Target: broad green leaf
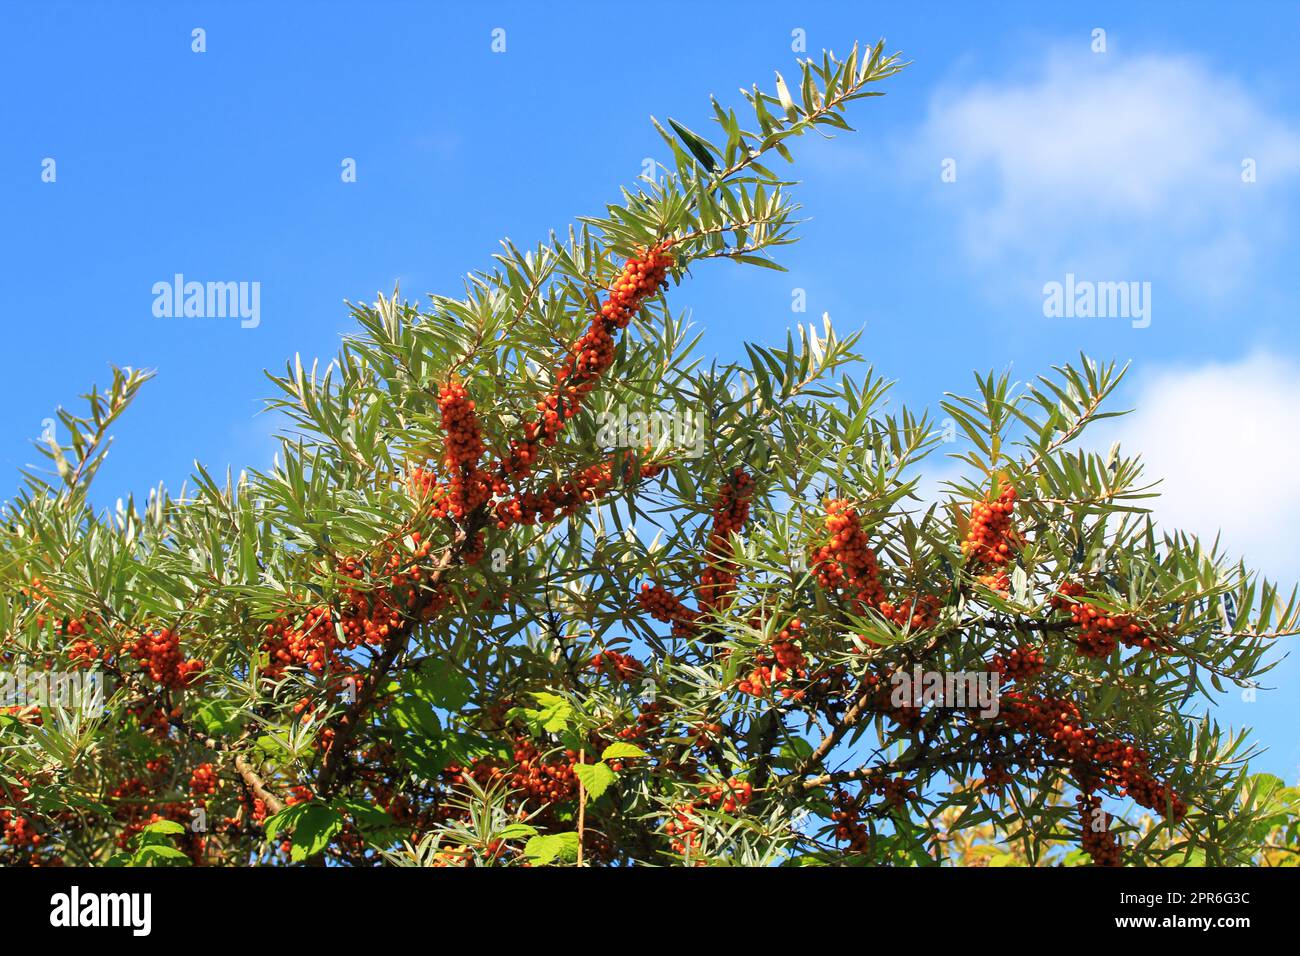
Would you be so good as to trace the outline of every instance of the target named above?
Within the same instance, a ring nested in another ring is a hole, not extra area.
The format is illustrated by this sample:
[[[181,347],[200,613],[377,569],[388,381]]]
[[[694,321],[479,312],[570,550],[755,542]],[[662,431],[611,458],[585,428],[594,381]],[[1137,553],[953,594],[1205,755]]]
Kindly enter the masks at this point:
[[[633,744],[625,742],[615,742],[606,747],[601,755],[601,759],[606,761],[622,759],[641,758],[648,756],[645,751]]]
[[[588,795],[593,799],[599,798],[617,778],[617,774],[606,764],[602,762],[593,764],[574,764],[575,773],[585,788]]]
[[[338,811],[319,803],[305,804],[307,809],[297,820],[292,839],[291,858],[293,862],[301,862],[324,850],[335,835],[342,829],[344,822],[342,815]]]
[[[568,862],[576,860],[579,841],[577,832],[567,832],[565,833],[532,837],[525,846],[525,856],[536,865],[546,865],[558,859]]]

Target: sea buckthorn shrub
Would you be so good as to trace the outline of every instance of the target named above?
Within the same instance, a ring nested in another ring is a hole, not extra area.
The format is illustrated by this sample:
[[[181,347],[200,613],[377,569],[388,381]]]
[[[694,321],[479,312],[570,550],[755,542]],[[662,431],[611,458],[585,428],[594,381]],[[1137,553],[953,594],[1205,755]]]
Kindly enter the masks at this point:
[[[1212,723],[1189,723],[1185,703],[1205,679],[1248,688],[1269,664],[1269,642],[1298,624],[1273,587],[1191,538],[1156,528],[1136,458],[1092,453],[1086,435],[1123,371],[1085,358],[1027,386],[980,375],[974,393],[942,405],[959,441],[945,444],[940,419],[887,405],[887,383],[856,373],[858,336],[803,325],[780,346],[747,345],[743,362],[708,361],[674,301],[678,285],[724,261],[765,265],[794,236],[795,210],[783,162],[802,133],[845,129],[844,112],[902,67],[881,45],[799,64],[797,81],[748,94],[752,121],[718,105],[719,143],[669,121],[662,174],[630,188],[606,213],[526,250],[507,242],[489,270],[472,273],[464,297],[432,296],[424,307],[384,297],[352,309],[358,328],[328,367],[289,363],[272,402],[292,423],[273,470],[217,477],[200,468],[186,490],[100,509],[91,489],[110,431],[149,376],[126,369],[61,420],[72,441],[42,445],[55,474],[30,476],[0,521],[0,658],[5,670],[102,680],[98,711],[59,698],[6,700],[0,721],[0,864],[382,865],[843,864],[944,861],[953,819],[977,819],[1031,847],[1071,841],[1081,860],[1099,865],[1247,859],[1259,807],[1238,797],[1244,768],[1238,743]],[[672,432],[624,447],[600,441],[604,417],[626,407],[705,422],[705,452]],[[992,697],[898,693],[901,674],[966,675]],[[949,451],[962,469],[933,501],[917,495],[927,457]],[[1136,820],[1156,820],[1165,838],[1141,840]]]

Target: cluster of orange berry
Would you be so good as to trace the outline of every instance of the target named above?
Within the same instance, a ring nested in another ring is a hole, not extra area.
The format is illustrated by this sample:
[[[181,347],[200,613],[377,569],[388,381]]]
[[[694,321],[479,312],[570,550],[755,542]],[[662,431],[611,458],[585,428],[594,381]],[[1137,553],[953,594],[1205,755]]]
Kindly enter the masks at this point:
[[[864,794],[872,794],[882,797],[888,806],[900,808],[917,798],[915,783],[902,776],[891,777],[877,769],[869,772],[863,779],[862,790]]]
[[[259,824],[265,821],[267,814],[267,808],[265,802],[260,798],[252,797],[250,803],[250,815],[253,822]]]
[[[730,547],[730,535],[743,529],[749,518],[753,493],[753,479],[744,469],[737,467],[722,484],[712,510],[713,519],[706,547],[708,557],[696,590],[698,610],[689,609],[682,600],[661,585],[643,582],[637,599],[643,611],[655,619],[672,625],[674,637],[689,638],[695,635],[697,622],[707,611],[726,609],[734,594],[736,579],[734,563],[721,555]]]
[[[942,599],[935,595],[915,594],[896,602],[882,600],[878,606],[879,612],[896,626],[914,631],[923,630],[930,627],[936,622],[938,613],[942,606]]]
[[[380,646],[391,630],[401,625],[400,611],[409,613],[420,600],[424,598],[422,613],[426,619],[436,614],[449,603],[450,598],[442,588],[420,588],[428,575],[424,565],[432,551],[432,543],[417,530],[409,533],[411,550],[401,550],[394,544],[389,545],[387,558],[373,571],[374,577],[387,580],[384,586],[368,590],[345,586],[341,595],[347,606],[340,623],[350,647],[364,643]],[[341,569],[343,575],[357,581],[366,580],[366,569],[356,560],[346,560]]]
[[[146,770],[150,773],[159,776],[167,773],[171,766],[171,759],[165,755],[159,755],[146,760],[145,765]]]
[[[127,713],[136,718],[140,728],[144,732],[158,738],[168,737],[173,721],[180,718],[182,711],[179,705],[167,710],[158,706],[148,699],[143,699],[127,705]]]
[[[37,626],[43,628],[49,620],[54,636],[72,638],[67,647],[67,654],[70,665],[74,667],[90,667],[107,657],[103,647],[104,629],[99,618],[84,614],[76,617],[63,615],[57,616],[51,621],[45,614],[37,614]],[[21,594],[30,601],[50,600],[50,593],[40,577],[34,577],[30,585],[19,589]]]
[[[674,244],[672,239],[661,242],[647,250],[643,257],[629,259],[616,279],[610,284],[608,298],[601,309],[601,317],[620,329],[624,329],[640,309],[645,300],[658,292],[659,288],[666,285],[667,270],[674,264],[674,258],[666,252]]]
[[[670,837],[670,847],[674,852],[685,855],[698,849],[699,843],[699,824],[694,812],[695,804],[687,804],[673,809],[672,816],[664,825],[664,833]]]
[[[677,596],[661,585],[647,583],[642,584],[637,599],[643,611],[658,621],[671,624],[674,637],[687,638],[693,635],[695,630],[694,625],[700,614],[691,609]]]
[[[578,760],[578,753],[570,749],[565,750],[561,758],[548,761],[544,759],[531,739],[521,736],[515,738],[513,752],[513,766],[503,768],[495,757],[487,756],[476,758],[468,768],[453,763],[444,770],[444,777],[452,785],[462,785],[467,776],[482,784],[504,780],[512,790],[519,791],[525,799],[531,799],[543,804],[559,802],[573,798],[577,792],[577,776],[574,767]]]
[[[643,665],[634,657],[610,650],[604,650],[595,654],[588,665],[594,671],[611,676],[620,681],[627,683],[633,682],[640,678],[644,670]]]
[[[13,807],[0,808],[0,841],[11,848],[29,847],[34,849],[42,843],[42,836],[34,828],[31,820],[20,811],[27,799],[26,779],[20,777],[17,782],[10,782],[3,785],[3,796]]]
[[[829,592],[846,594],[855,613],[863,613],[867,608],[878,606],[884,599],[884,591],[880,582],[878,560],[861,525],[858,513],[849,500],[832,498],[825,503],[826,529],[830,537],[825,544],[815,549],[812,555],[813,568],[819,584]]]
[[[119,815],[129,813],[131,808],[129,804],[136,798],[148,795],[149,787],[147,783],[139,777],[131,776],[122,780],[110,789],[109,795],[111,799],[125,802],[123,806],[118,808]]]
[[[73,668],[90,668],[102,660],[106,660],[107,656],[104,649],[88,638],[77,638],[68,645],[67,652],[68,661]]]
[[[573,515],[584,504],[594,502],[613,487],[615,480],[613,465],[609,462],[600,462],[581,469],[573,476],[562,481],[552,481],[540,492],[524,492],[503,498],[494,505],[498,528],[505,529],[513,525],[533,526],[540,521],[547,524],[556,517]],[[647,465],[642,468],[642,477],[650,477],[658,473],[659,466]]]
[[[917,696],[915,690],[912,697],[897,701],[893,681],[881,674],[868,674],[863,677],[864,693],[867,697],[869,710],[888,718],[905,730],[914,730],[926,721],[929,712],[922,706],[922,699]]]
[[[289,788],[285,801],[286,806],[290,806],[301,803],[311,802],[315,797],[314,793],[309,786],[303,785],[296,785]]]
[[[832,833],[836,839],[847,844],[848,851],[854,853],[866,853],[870,846],[870,834],[868,829],[862,822],[859,804],[846,792],[841,790],[836,792],[834,799],[834,806],[830,818],[834,828]]]
[[[628,740],[643,739],[660,727],[664,720],[665,707],[656,700],[651,700],[643,703],[638,713],[636,723],[620,730],[617,735],[621,740]]]
[[[218,829],[225,830],[238,830],[249,824],[256,826],[262,824],[268,815],[265,803],[262,799],[254,797],[251,792],[245,791],[238,795],[238,805],[234,816],[226,816],[220,822]]]
[[[961,545],[962,553],[975,564],[993,568],[1005,566],[1015,557],[1015,532],[1012,516],[1017,495],[1015,487],[1007,485],[996,500],[973,503],[968,531]]]
[[[1012,691],[1002,695],[1001,717],[1012,732],[1031,736],[1039,742],[1045,752],[1073,766],[1076,780],[1087,790],[1099,785],[1108,785],[1147,809],[1166,815],[1178,822],[1186,815],[1186,805],[1168,786],[1156,779],[1149,769],[1150,754],[1125,742],[1102,738],[1095,729],[1086,726],[1079,708],[1069,700],[1025,694]]]
[[[981,762],[984,775],[983,780],[984,787],[992,791],[1000,791],[1011,782],[1012,777],[1005,763],[999,759],[987,758]]]
[[[1031,644],[1025,644],[1014,648],[1004,656],[996,653],[990,662],[990,669],[999,674],[1005,679],[1024,682],[1032,679],[1042,673],[1045,667],[1045,660],[1041,649]]]
[[[701,612],[724,609],[729,603],[735,587],[736,577],[734,562],[722,556],[731,553],[730,536],[743,530],[749,517],[753,492],[753,479],[743,468],[736,468],[722,485],[713,507],[713,523],[706,545],[707,565],[702,571],[697,592],[697,603]]]
[[[181,650],[179,633],[166,628],[142,634],[126,648],[130,655],[142,663],[151,680],[167,688],[179,689],[193,685],[205,667],[204,662],[196,659],[184,660]]]
[[[574,797],[577,789],[577,778],[574,767],[578,759],[577,751],[565,750],[561,759],[548,762],[543,759],[536,746],[531,740],[525,738],[517,741],[513,755],[516,765],[510,779],[511,788],[521,791],[527,796],[542,802],[559,802]]]
[[[93,667],[97,662],[108,659],[104,647],[88,636],[92,629],[87,623],[87,617],[56,619],[53,625],[55,635],[73,638],[67,648],[67,654],[70,665],[75,668]],[[102,637],[103,629],[95,624],[93,632]],[[38,616],[38,626],[44,626],[44,616]]]
[[[755,696],[764,696],[773,685],[784,682],[796,677],[802,678],[807,676],[807,660],[798,642],[804,636],[801,620],[792,619],[770,646],[770,653],[760,652],[755,655],[755,667],[748,677],[739,681],[737,687],[743,693]],[[801,697],[801,693],[789,686],[780,688],[780,692],[786,699]]]
[[[943,602],[939,596],[928,594],[914,594],[895,600],[887,599],[881,580],[878,558],[870,545],[857,511],[847,499],[829,499],[824,505],[827,516],[826,524],[829,540],[812,551],[812,565],[817,581],[824,590],[844,595],[852,612],[861,614],[872,607],[897,627],[920,630],[931,627],[936,621]]]
[[[103,634],[99,620],[83,614],[77,617],[70,617],[62,614],[56,616],[50,624],[55,635],[76,638],[90,633]],[[29,586],[21,587],[20,592],[28,601],[33,602],[50,599],[51,595],[48,588],[40,577],[33,577]],[[45,614],[38,614],[36,618],[37,626],[43,628],[49,619]]]
[[[1103,658],[1108,656],[1120,645],[1147,650],[1161,651],[1168,649],[1160,640],[1150,634],[1130,616],[1105,612],[1086,600],[1086,589],[1080,582],[1063,582],[1050,600],[1056,610],[1067,611],[1079,629],[1075,642],[1078,652],[1086,657]]]
[[[327,668],[334,670],[342,667],[337,655],[338,642],[336,633],[331,621],[332,613],[330,608],[316,607],[308,610],[301,624],[297,624],[286,614],[265,627],[265,638],[261,647],[270,659],[265,673],[270,680],[277,680],[283,675],[285,668],[292,666],[305,666],[314,674],[322,674]]]
[[[218,785],[218,778],[216,770],[212,763],[204,763],[196,766],[191,774],[189,785],[191,794],[195,796],[210,795],[215,793]]]
[[[712,806],[727,813],[734,813],[746,806],[752,801],[754,790],[752,783],[732,777],[724,783],[713,785],[703,785],[700,789],[701,796]]]
[[[449,381],[440,391],[439,400],[446,450],[443,464],[449,476],[445,486],[436,473],[418,467],[412,470],[412,486],[433,498],[433,515],[460,520],[496,496],[500,499],[493,509],[499,528],[552,521],[557,515],[570,515],[609,490],[614,484],[613,461],[592,465],[566,480],[553,482],[540,492],[512,493],[512,482],[531,475],[541,445],[552,445],[569,420],[581,411],[583,398],[614,361],[614,335],[666,281],[666,271],[674,259],[665,253],[672,241],[666,241],[627,262],[619,275],[611,284],[606,301],[584,335],[575,342],[557,374],[557,385],[536,404],[541,417],[523,424],[523,438],[511,440],[509,457],[491,470],[480,467],[484,446],[475,406],[461,380]],[[657,474],[662,466],[646,465],[641,468],[642,478]]]
[[[462,381],[455,379],[441,387],[438,403],[441,415],[441,423],[445,438],[445,456],[443,462],[449,477],[445,497],[436,503],[434,512],[460,520],[486,502],[490,495],[490,474],[478,464],[484,451],[481,431],[475,407]]]
[[[325,606],[310,607],[299,622],[287,612],[266,627],[262,648],[268,655],[267,677],[277,680],[288,666],[302,666],[318,676],[326,671],[345,673],[348,669],[340,655],[343,649],[353,649],[364,644],[380,647],[390,634],[398,630],[421,596],[419,586],[426,576],[422,564],[431,552],[431,543],[416,530],[409,535],[415,550],[406,553],[390,546],[388,557],[380,562],[373,573],[386,584],[367,590],[352,586],[344,586],[339,593],[344,607],[338,611]],[[434,588],[424,592],[420,616],[427,620],[440,611],[452,600],[444,588]],[[339,574],[346,579],[363,583],[370,575],[366,562],[349,557],[340,563]]]
[[[671,818],[664,824],[664,833],[670,837],[670,846],[674,852],[685,855],[698,849],[700,825],[696,811],[708,805],[727,813],[734,813],[748,805],[752,800],[754,789],[751,783],[733,777],[724,783],[700,786],[700,799],[673,808]]]
[[[706,749],[718,742],[724,730],[723,725],[713,722],[704,722],[696,725],[694,729],[695,735],[694,746],[701,749]]]
[[[1101,809],[1101,798],[1090,793],[1079,795],[1076,801],[1081,815],[1081,847],[1097,866],[1118,867],[1121,863],[1121,848],[1117,835],[1110,830],[1111,816]]]
[[[0,809],[0,841],[12,848],[27,847],[38,847],[42,841],[42,837],[33,827],[30,819],[7,809]]]

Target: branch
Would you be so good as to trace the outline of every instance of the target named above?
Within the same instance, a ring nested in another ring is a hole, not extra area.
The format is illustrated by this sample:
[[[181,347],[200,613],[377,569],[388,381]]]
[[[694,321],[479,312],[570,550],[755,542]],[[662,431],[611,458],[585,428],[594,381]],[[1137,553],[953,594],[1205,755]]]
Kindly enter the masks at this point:
[[[406,626],[398,628],[388,636],[381,655],[372,666],[369,679],[365,682],[353,703],[341,714],[331,720],[334,736],[317,778],[317,794],[323,796],[328,795],[336,782],[341,769],[341,761],[360,725],[360,718],[374,702],[385,677],[406,647],[410,635],[421,618],[421,614],[448,570],[458,562],[487,519],[487,512],[484,505],[467,519],[465,527],[458,531],[453,543],[443,551],[438,564],[427,579],[425,596],[410,609]]]
[[[284,808],[283,802],[276,796],[268,790],[264,782],[248,763],[242,754],[235,754],[234,765],[247,785],[259,799],[261,799],[271,814],[280,813]]]

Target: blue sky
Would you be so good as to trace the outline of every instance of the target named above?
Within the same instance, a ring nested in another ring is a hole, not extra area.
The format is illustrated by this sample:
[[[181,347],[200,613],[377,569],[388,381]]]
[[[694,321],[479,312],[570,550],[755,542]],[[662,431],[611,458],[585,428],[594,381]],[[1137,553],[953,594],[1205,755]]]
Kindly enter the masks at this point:
[[[663,149],[649,115],[708,128],[708,94],[738,103],[738,88],[791,68],[793,31],[804,31],[809,52],[884,37],[915,64],[849,115],[857,134],[798,144],[804,240],[782,254],[788,275],[715,263],[673,294],[707,332],[703,349],[727,359],[827,311],[840,329],[867,328],[863,350],[909,404],[935,407],[944,390],[968,390],[972,369],[1007,368],[1026,379],[1083,351],[1135,363],[1120,404],[1142,409],[1107,432],[1147,454],[1154,476],[1167,478],[1162,520],[1224,540],[1275,576],[1299,580],[1300,487],[1294,411],[1300,402],[1296,301],[1300,286],[1299,4],[1023,4],[547,3],[12,3],[0,11],[0,77],[9,93],[0,153],[6,370],[0,456],[10,495],[44,421],[119,363],[159,370],[122,426],[97,491],[104,503],[162,482],[178,487],[197,457],[213,469],[270,463],[272,420],[255,414],[270,388],[262,373],[294,355],[330,357],[350,323],[343,303],[386,291],[457,293],[466,270],[485,267],[501,236],[526,245],[597,210]],[[260,281],[261,323],[154,318],[152,286],[177,273],[202,281]],[[1255,724],[1271,752],[1259,765],[1295,780],[1300,769],[1295,697],[1300,670],[1290,659],[1270,676],[1281,689],[1223,709],[1225,719]],[[1082,280],[1151,283],[1149,326],[1122,318],[1045,318],[1042,286],[1072,274]],[[806,290],[807,313],[791,312],[793,289]],[[345,158],[356,160],[357,182],[340,181]],[[506,52],[492,52],[492,29],[505,29]],[[206,52],[191,50],[193,29],[206,31]],[[44,160],[54,159],[55,181],[42,181]]]

